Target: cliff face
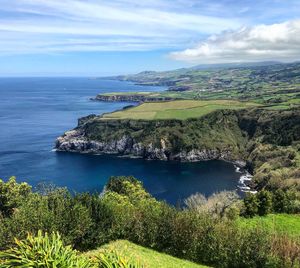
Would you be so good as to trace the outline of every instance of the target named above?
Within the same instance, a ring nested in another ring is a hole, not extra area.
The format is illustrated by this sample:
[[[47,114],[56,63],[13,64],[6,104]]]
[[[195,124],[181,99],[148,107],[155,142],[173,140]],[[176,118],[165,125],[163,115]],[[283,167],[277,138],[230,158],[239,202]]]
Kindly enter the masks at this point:
[[[169,149],[165,146],[165,142],[162,138],[160,146],[156,146],[152,143],[146,144],[146,145],[141,142],[136,142],[131,136],[124,136],[119,139],[105,142],[90,140],[86,139],[83,132],[78,129],[76,130],[72,130],[67,132],[56,140],[56,149],[60,151],[64,151],[86,153],[104,153],[109,154],[130,155],[153,160],[169,160],[188,161],[188,162],[218,159],[231,161],[235,161],[241,165],[245,165],[244,161],[239,161],[233,156],[231,151],[229,150],[220,151],[219,149],[192,149],[189,151],[184,150],[177,153]]]
[[[233,112],[225,112],[220,111],[208,116],[202,118],[183,121],[177,120],[146,121],[138,120],[103,120],[98,117],[91,116],[79,120],[79,124],[77,128],[67,132],[56,140],[56,149],[60,151],[65,151],[85,153],[110,153],[122,155],[129,155],[141,157],[147,159],[190,161],[195,161],[219,159],[233,161],[237,161],[243,159],[247,137],[238,126],[238,120],[236,116]]]
[[[98,116],[92,115],[78,119],[78,127],[66,133],[56,140],[56,149],[60,151],[66,151],[86,153],[112,153],[124,155],[132,155],[150,159],[193,161],[215,159],[232,160],[246,159],[250,152],[259,144],[271,144],[275,146],[289,146],[300,140],[300,110],[282,111],[269,111],[257,109],[250,110],[232,111],[227,110],[214,112],[200,118],[185,120],[132,120],[128,119],[120,120],[105,120]]]

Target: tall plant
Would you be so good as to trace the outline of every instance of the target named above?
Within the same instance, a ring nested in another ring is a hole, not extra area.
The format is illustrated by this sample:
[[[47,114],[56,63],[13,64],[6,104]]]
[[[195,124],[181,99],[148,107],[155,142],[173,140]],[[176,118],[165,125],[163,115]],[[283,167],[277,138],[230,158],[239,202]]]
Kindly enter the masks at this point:
[[[15,239],[16,246],[0,253],[0,258],[2,262],[0,266],[4,268],[17,267],[28,267],[35,268],[39,267],[50,268],[79,268],[77,267],[85,268],[93,267],[88,260],[80,256],[78,256],[76,251],[69,246],[64,246],[60,236],[58,233],[53,233],[49,236],[46,232],[44,235],[42,231],[38,231],[37,237],[29,234],[25,240],[21,240]]]

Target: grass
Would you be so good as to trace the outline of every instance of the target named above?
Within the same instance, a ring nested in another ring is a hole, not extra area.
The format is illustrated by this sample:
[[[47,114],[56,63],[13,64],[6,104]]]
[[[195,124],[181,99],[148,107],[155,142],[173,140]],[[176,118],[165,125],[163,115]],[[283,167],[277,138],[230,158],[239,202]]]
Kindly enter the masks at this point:
[[[133,258],[137,260],[141,263],[145,265],[146,268],[201,268],[208,267],[202,265],[196,264],[189,261],[184,260],[176,258],[172,256],[149,249],[135,244],[125,240],[118,240],[105,245],[96,250],[90,251],[83,254],[90,258],[96,257],[100,253],[114,250],[118,252],[122,256],[129,258]]]
[[[239,218],[238,222],[242,228],[254,228],[259,226],[265,228],[270,231],[275,233],[284,234],[293,237],[300,237],[300,215],[298,214],[295,215],[291,214],[270,214],[268,215],[263,217],[259,217],[259,216],[249,219],[241,218]]]
[[[175,100],[177,101],[162,102],[144,103],[138,106],[124,110],[111,113],[103,115],[103,119],[144,119],[148,120],[159,119],[179,119],[183,120],[189,118],[193,118],[200,117],[216,110],[223,109],[241,109],[249,107],[257,106],[258,104],[253,103],[249,102],[242,102],[231,100],[210,100],[206,101],[194,100]]]

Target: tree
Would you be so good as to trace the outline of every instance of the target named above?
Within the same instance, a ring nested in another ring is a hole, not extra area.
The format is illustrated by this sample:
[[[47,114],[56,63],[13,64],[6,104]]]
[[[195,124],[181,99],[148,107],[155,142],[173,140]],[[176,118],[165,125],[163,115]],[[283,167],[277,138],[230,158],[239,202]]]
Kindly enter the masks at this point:
[[[282,189],[279,189],[275,191],[273,195],[273,208],[275,212],[281,213],[288,212],[289,203],[287,195]]]
[[[226,210],[230,208],[232,205],[238,201],[239,197],[237,193],[233,191],[221,191],[223,192],[215,193],[206,199],[202,194],[198,193],[194,194],[187,198],[184,202],[189,209],[196,210],[200,212],[207,212],[213,215],[223,217],[225,214]]]
[[[31,186],[30,186],[26,183],[17,183],[15,177],[11,177],[7,182],[4,182],[4,181],[0,179],[0,213],[1,213],[5,216],[9,216],[13,213],[14,209],[21,205],[26,197],[31,193]]]
[[[263,190],[257,194],[258,204],[258,213],[261,217],[262,216],[266,215],[272,212],[273,203],[272,202],[272,196],[271,192]]]
[[[251,193],[247,193],[244,199],[245,212],[244,213],[246,217],[252,217],[256,215],[257,215],[258,211],[258,204],[259,206],[258,200],[256,195]]]

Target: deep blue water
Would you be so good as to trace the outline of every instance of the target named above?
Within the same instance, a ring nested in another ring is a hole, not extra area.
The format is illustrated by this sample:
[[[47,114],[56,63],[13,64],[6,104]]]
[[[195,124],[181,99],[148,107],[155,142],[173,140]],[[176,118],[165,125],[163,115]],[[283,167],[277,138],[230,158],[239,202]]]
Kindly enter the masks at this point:
[[[51,151],[56,137],[77,125],[77,118],[93,113],[98,114],[119,109],[129,103],[107,103],[90,101],[89,98],[99,93],[115,91],[157,91],[163,89],[158,87],[146,87],[134,85],[130,83],[114,81],[94,80],[86,78],[0,78],[0,177],[5,180],[11,176],[16,176],[18,181],[26,181],[34,186],[41,182],[53,183],[58,186],[66,186],[72,191],[101,191],[110,175],[133,175],[142,180],[147,190],[158,198],[166,200],[174,205],[178,199],[183,199],[195,192],[200,192],[209,195],[214,192],[226,189],[230,190],[236,189],[239,176],[232,164],[220,161],[211,161],[195,163],[188,163],[153,161],[148,161],[140,159],[130,159],[111,156],[86,155],[56,152]]]

